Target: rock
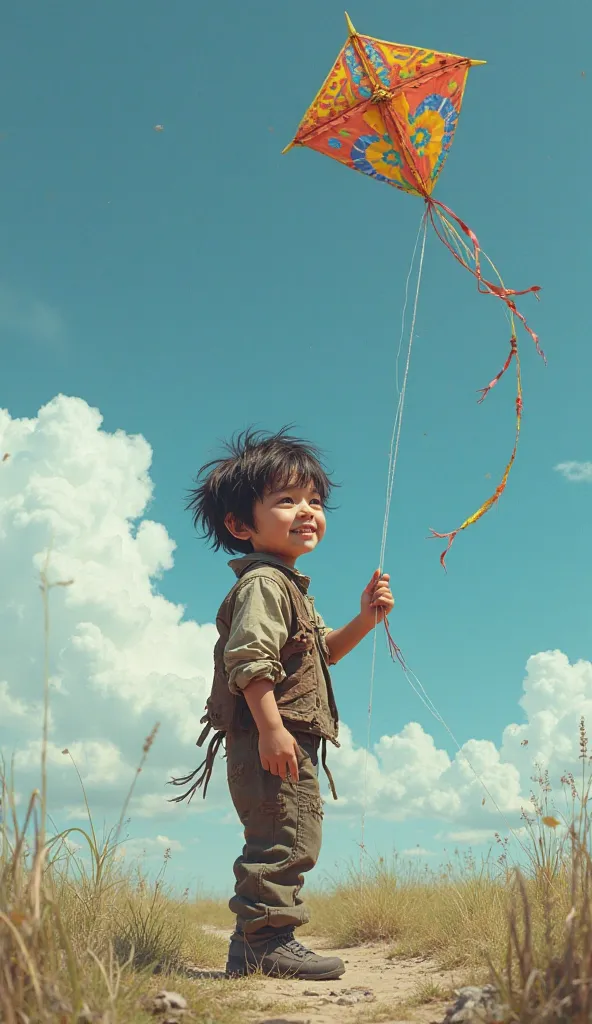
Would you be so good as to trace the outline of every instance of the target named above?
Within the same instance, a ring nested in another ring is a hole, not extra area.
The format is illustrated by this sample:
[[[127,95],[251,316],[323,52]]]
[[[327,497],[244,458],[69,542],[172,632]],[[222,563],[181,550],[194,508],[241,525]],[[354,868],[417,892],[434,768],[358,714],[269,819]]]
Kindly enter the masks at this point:
[[[179,1015],[185,1013],[187,1009],[187,1003],[184,997],[178,993],[165,990],[160,990],[151,1001],[150,1009],[153,1014],[165,1013],[167,1014],[173,1011],[175,1015]],[[175,1016],[171,1020],[176,1021],[178,1016]]]
[[[337,1005],[348,1006],[363,1002],[370,1002],[375,1001],[375,996],[372,990],[361,987],[355,987],[343,992],[336,1001]]]
[[[508,1008],[502,1004],[495,988],[491,984],[483,987],[468,986],[456,991],[456,1002],[447,1010],[446,1015],[442,1024],[505,1024],[508,1018]]]
[[[320,1004],[332,1003],[337,1005],[348,1006],[364,1002],[374,1002],[376,998],[372,990],[362,986],[355,986],[341,991],[331,990],[328,992],[317,989],[313,990],[309,989],[304,990],[303,995],[317,998]]]

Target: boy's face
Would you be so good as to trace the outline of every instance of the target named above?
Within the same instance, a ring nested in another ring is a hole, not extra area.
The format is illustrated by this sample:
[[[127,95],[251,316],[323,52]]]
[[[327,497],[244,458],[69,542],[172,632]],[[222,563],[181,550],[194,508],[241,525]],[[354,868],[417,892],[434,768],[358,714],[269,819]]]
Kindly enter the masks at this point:
[[[293,567],[297,558],[315,549],[324,536],[326,527],[326,520],[320,496],[312,482],[304,486],[288,485],[280,491],[272,487],[266,492],[262,500],[255,503],[253,510],[254,528],[238,524],[230,514],[226,520],[227,527],[236,538],[251,540],[254,550],[275,555]]]

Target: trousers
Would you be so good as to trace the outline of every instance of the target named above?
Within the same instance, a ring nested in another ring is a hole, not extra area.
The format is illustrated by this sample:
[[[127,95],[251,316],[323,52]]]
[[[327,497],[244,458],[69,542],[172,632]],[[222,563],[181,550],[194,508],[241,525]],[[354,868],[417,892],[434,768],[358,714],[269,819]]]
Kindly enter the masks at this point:
[[[257,933],[268,935],[270,930],[294,928],[309,921],[309,913],[300,894],[304,881],[304,873],[312,869],[317,862],[321,847],[323,808],[318,779],[319,738],[307,733],[292,732],[298,744],[299,781],[283,780],[262,768],[258,750],[258,733],[256,729],[230,731],[226,736],[227,772],[230,795],[244,829],[244,845],[242,853],[234,863],[235,891],[228,905],[237,918],[237,931],[254,939]]]

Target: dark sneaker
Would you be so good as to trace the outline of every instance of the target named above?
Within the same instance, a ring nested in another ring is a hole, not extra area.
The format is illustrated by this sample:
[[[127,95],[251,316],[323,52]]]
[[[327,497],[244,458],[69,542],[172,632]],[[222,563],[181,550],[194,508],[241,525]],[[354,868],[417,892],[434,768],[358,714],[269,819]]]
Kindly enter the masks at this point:
[[[325,980],[334,980],[340,978],[345,971],[345,965],[339,957],[322,957],[308,949],[295,939],[292,931],[278,933],[261,944],[254,945],[235,937],[231,940],[226,971],[227,977],[237,977],[259,971],[267,976],[304,979],[308,981]]]

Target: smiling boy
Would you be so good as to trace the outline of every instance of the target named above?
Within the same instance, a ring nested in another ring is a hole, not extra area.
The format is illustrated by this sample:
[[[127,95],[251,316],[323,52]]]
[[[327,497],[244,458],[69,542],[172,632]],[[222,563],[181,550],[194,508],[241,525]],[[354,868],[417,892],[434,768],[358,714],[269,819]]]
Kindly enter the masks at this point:
[[[214,654],[214,680],[198,745],[215,729],[205,760],[195,772],[173,783],[193,785],[179,800],[192,796],[201,785],[206,791],[217,749],[225,739],[229,791],[244,829],[245,845],[234,866],[235,892],[229,904],[237,919],[228,954],[227,975],[236,976],[259,970],[266,974],[315,980],[339,978],[345,971],[343,961],[336,957],[320,957],[294,939],[294,929],[310,919],[300,894],[304,873],[314,867],[320,852],[323,809],[318,780],[319,754],[334,798],[338,797],[326,762],[326,741],[337,745],[338,717],[329,668],[351,651],[395,606],[387,575],[375,571],[362,594],[359,613],[343,628],[329,629],[315,608],[309,589],[310,579],[296,568],[296,560],[318,547],[326,532],[325,510],[333,485],[323,467],[318,448],[288,434],[285,428],[274,435],[247,430],[227,445],[225,456],[201,467],[189,504],[195,525],[216,549],[242,555],[229,563],[238,579],[219,610],[216,623],[219,635]]]

